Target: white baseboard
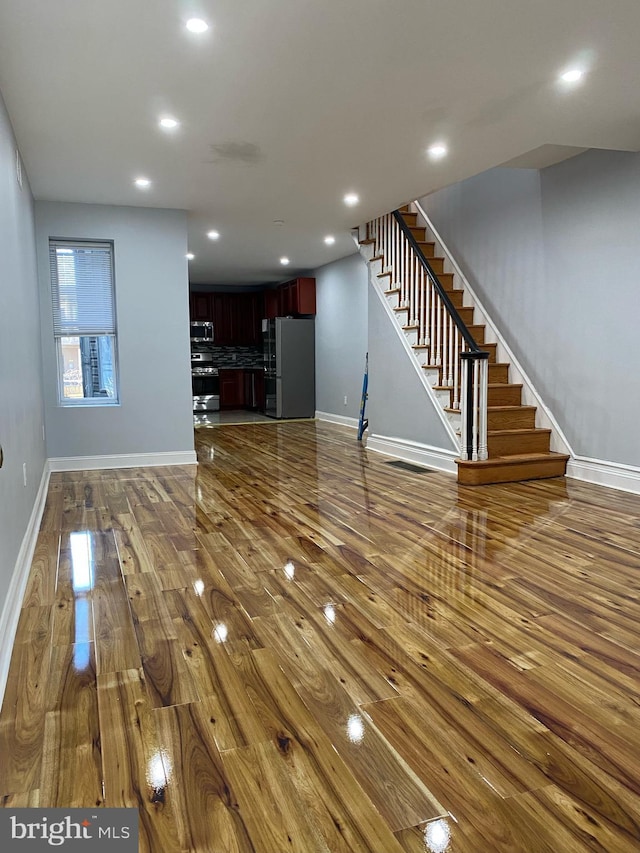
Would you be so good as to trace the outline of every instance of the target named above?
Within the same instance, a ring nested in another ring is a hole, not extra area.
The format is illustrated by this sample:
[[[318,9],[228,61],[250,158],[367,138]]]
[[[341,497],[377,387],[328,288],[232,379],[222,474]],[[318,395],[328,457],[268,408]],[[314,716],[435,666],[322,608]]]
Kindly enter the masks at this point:
[[[576,456],[567,463],[567,476],[583,481],[633,493],[640,494],[640,468],[633,466],[585,457]]]
[[[48,465],[45,464],[41,480],[29,521],[22,542],[0,618],[0,708],[3,701],[13,647],[24,595],[30,571],[40,525],[45,506],[50,475]]]
[[[316,411],[315,414],[316,419],[356,429],[358,429],[359,419],[331,413]]]
[[[412,463],[450,473],[456,473],[457,469],[455,459],[459,456],[456,452],[434,447],[421,443],[398,438],[372,435],[367,439],[366,448],[374,452],[393,457]]]
[[[197,464],[197,457],[195,451],[177,451],[167,452],[92,456],[51,458],[48,460],[50,472],[92,470],[122,468],[160,466],[186,465]]]

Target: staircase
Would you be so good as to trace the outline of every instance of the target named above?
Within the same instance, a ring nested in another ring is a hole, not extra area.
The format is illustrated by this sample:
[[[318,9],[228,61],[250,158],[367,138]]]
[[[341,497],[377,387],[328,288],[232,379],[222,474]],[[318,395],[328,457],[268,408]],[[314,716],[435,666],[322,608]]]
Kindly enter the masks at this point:
[[[426,240],[426,228],[417,224],[417,213],[406,206],[393,213],[368,223],[359,241],[368,263],[383,270],[374,275],[400,326],[427,377],[438,404],[442,407],[459,440],[461,453],[457,463],[459,484],[475,485],[564,476],[569,455],[550,451],[551,429],[536,427],[536,406],[522,405],[522,385],[509,382],[510,363],[497,361],[497,343],[485,342],[485,326],[474,322],[474,308],[466,305],[464,291],[454,287],[454,274],[445,270],[445,258],[436,256],[435,243]]]

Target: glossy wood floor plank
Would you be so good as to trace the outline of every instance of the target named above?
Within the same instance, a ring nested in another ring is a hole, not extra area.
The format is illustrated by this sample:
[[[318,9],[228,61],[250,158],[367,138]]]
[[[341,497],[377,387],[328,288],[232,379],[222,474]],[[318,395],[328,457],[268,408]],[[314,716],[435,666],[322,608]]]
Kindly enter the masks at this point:
[[[235,853],[252,853],[256,849],[250,839],[244,819],[244,809],[240,808],[230,779],[216,746],[212,730],[218,710],[206,701],[159,710],[153,713],[162,745],[162,761],[172,793],[176,832],[182,849],[204,853],[218,849]]]
[[[212,708],[210,732],[219,750],[243,747],[266,740],[264,730],[232,664],[226,649],[221,648],[220,636],[213,635],[213,624],[207,621],[206,613],[202,612],[199,618],[192,618],[193,611],[186,606],[184,597],[178,593],[169,594],[176,615],[175,623],[185,656],[186,662],[201,700],[208,703]]]
[[[294,788],[293,780],[279,760],[275,746],[271,742],[225,752],[222,757],[224,767],[233,787],[239,810],[242,814],[254,849],[261,850],[299,851],[303,853],[330,853],[330,849],[305,812],[302,799]]]
[[[0,721],[0,796],[5,807],[131,805],[141,810],[141,849],[153,853],[280,853],[284,850],[341,853],[567,853],[640,850],[640,498],[566,479],[473,488],[460,486],[447,474],[398,470],[354,441],[353,431],[318,422],[272,423],[201,429],[196,434],[199,465],[53,473],[21,613]]]
[[[92,643],[79,643],[72,646],[57,646],[52,651],[48,701],[48,711],[46,715],[40,788],[42,801],[55,806],[99,806],[103,801],[101,740],[97,698],[95,650]],[[61,767],[66,768],[64,773],[59,772]]]
[[[419,778],[408,772],[398,755],[370,724],[330,672],[317,665],[312,676],[305,673],[303,678],[294,678],[296,689],[336,748],[339,754],[347,763],[363,788],[387,821],[392,830],[410,826],[423,820],[437,816],[444,811]]]
[[[43,606],[51,606],[54,602],[56,583],[58,554],[60,537],[58,531],[48,532],[41,530],[37,540],[30,573],[23,601],[22,607]]]
[[[425,851],[444,850],[448,853],[477,853],[477,847],[466,838],[458,825],[451,819],[442,818],[427,822],[414,827],[396,832],[395,836],[405,853],[425,853]]]
[[[276,656],[268,648],[241,655],[231,657],[240,674],[246,691],[262,722],[268,737],[277,747],[279,755],[292,772],[314,823],[332,851],[370,850],[379,845],[390,852],[395,849],[393,838],[386,823],[357,783],[351,771],[336,751],[333,744],[278,665]]]
[[[135,669],[99,675],[97,681],[103,763],[105,805],[115,807],[131,807],[139,809],[141,851],[180,850],[175,797],[171,783],[171,770],[164,761],[163,742],[146,693],[142,671]]]

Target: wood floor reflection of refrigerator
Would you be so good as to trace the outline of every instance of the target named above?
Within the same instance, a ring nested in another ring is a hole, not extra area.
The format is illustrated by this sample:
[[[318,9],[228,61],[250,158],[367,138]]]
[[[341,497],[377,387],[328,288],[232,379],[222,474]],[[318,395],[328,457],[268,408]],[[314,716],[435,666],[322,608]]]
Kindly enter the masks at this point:
[[[315,414],[315,335],[313,319],[279,317],[263,321],[264,358],[265,364],[265,415],[276,418],[313,418]]]

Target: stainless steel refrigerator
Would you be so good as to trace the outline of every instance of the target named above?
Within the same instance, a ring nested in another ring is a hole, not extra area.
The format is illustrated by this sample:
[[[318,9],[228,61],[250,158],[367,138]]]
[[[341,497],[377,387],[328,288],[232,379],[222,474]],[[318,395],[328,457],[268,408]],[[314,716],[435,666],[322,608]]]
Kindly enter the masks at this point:
[[[279,317],[263,321],[264,360],[265,366],[265,415],[276,418],[311,418],[315,416],[315,343],[314,320]]]

